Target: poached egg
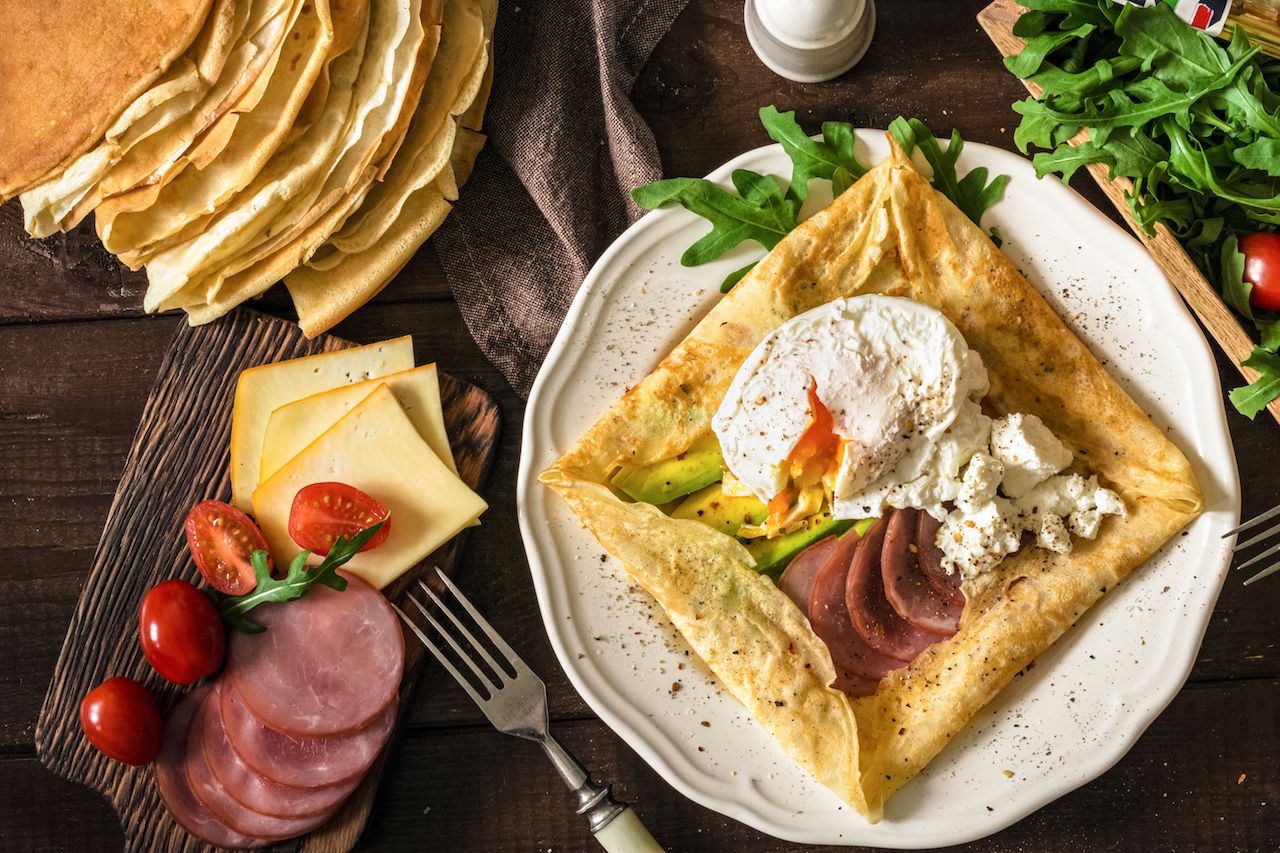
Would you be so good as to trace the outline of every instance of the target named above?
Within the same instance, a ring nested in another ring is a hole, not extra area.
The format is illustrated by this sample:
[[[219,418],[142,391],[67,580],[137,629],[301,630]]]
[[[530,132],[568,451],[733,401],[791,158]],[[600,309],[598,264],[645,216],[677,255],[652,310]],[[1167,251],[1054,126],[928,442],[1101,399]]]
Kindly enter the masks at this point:
[[[968,461],[967,444],[986,445],[991,422],[976,405],[988,389],[987,373],[978,354],[970,349],[959,331],[939,310],[909,299],[879,295],[863,295],[834,300],[789,320],[762,340],[740,368],[712,422],[731,478],[726,490],[739,486],[770,506],[765,530],[771,535],[800,523],[828,497],[837,517],[866,517],[893,503],[883,496],[869,505],[864,496],[870,487],[887,488],[886,480],[906,481],[938,467],[938,453],[962,434],[955,467]],[[955,497],[938,494],[931,503]]]

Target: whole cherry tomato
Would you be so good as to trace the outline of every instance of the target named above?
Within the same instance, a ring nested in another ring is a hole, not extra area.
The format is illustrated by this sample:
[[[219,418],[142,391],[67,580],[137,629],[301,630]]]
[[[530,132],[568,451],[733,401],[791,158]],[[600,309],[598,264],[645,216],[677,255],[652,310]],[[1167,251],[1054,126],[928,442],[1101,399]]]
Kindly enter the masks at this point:
[[[250,561],[252,552],[258,550],[269,551],[265,538],[257,525],[242,512],[229,504],[214,500],[205,500],[193,507],[186,519],[185,530],[191,555],[204,578],[218,591],[231,596],[243,595],[253,590],[257,584],[256,574]]]
[[[1267,310],[1280,310],[1280,233],[1258,232],[1240,236],[1238,249],[1245,255],[1244,279],[1253,285],[1248,300],[1255,307]]]
[[[385,522],[376,534],[359,550],[366,551],[379,546],[390,534],[389,510],[375,498],[352,486],[336,482],[323,482],[309,485],[298,491],[292,504],[288,527],[291,538],[301,547],[326,556],[339,536],[351,536],[380,522]]]
[[[167,679],[178,684],[189,684],[216,671],[221,666],[225,652],[225,635],[222,620],[210,599],[193,585],[183,580],[174,579],[160,583],[149,591],[142,601],[139,624],[141,645],[147,659],[154,669]]]
[[[131,765],[141,765],[151,762],[158,754],[161,744],[162,725],[159,710],[154,699],[147,689],[132,679],[124,677],[114,677],[105,681],[88,693],[82,701],[80,708],[80,723],[90,743],[109,757]]]

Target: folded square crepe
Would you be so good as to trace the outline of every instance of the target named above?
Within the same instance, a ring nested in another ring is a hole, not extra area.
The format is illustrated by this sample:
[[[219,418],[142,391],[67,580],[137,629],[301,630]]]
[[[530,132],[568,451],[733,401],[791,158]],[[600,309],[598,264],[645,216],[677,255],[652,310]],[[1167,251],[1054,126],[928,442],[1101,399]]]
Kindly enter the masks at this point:
[[[891,139],[892,154],[825,209],[798,227],[743,279],[650,374],[618,400],[570,450],[541,475],[639,585],[655,598],[692,650],[795,760],[871,822],[880,820],[887,798],[920,771],[976,713],[1101,597],[1200,513],[1203,499],[1187,460],[1105,371],[1097,359],[982,231],[925,180]],[[696,521],[672,519],[655,506],[625,501],[607,485],[619,465],[643,465],[676,456],[711,430],[711,420],[740,365],[765,336],[788,319],[834,299],[866,292],[902,296],[933,306],[946,315],[981,355],[990,373],[989,413],[1035,413],[1077,456],[1069,470],[1094,475],[1123,497],[1128,517],[1107,519],[1095,541],[1077,539],[1068,555],[1029,546],[963,586],[967,601],[958,633],[928,649],[906,668],[889,673],[873,696],[855,699],[829,687],[835,675],[830,655],[801,612],[769,579],[753,571],[753,559],[737,540]]]

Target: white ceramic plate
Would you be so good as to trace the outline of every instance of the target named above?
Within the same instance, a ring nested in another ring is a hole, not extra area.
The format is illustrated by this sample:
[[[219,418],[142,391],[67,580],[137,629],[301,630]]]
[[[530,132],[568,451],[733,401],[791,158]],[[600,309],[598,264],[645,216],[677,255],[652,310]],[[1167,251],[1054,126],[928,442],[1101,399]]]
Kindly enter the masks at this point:
[[[533,388],[525,419],[518,497],[520,523],[545,624],[561,664],[588,704],[673,786],[698,803],[778,837],[798,842],[910,848],[956,844],[996,832],[1104,772],[1120,759],[1180,688],[1190,671],[1229,563],[1229,542],[1218,538],[1239,519],[1239,486],[1216,370],[1206,341],[1166,278],[1138,242],[1058,180],[1037,180],[1029,161],[999,149],[971,143],[959,163],[1012,176],[1004,197],[983,223],[1000,228],[1005,251],[1126,389],[1192,460],[1208,501],[1205,514],[1104,599],[966,727],[928,767],[889,801],[883,822],[871,826],[790,760],[687,650],[652,600],[632,584],[559,499],[535,481],[538,473],[570,446],[625,389],[642,378],[718,299],[721,278],[762,252],[743,246],[716,263],[691,269],[678,265],[679,254],[708,228],[704,221],[680,208],[651,212],[624,233],[597,262],[577,296]],[[785,177],[791,165],[778,145],[744,153],[708,176],[726,187],[736,167]],[[888,153],[879,131],[858,131],[862,162],[876,163]]]

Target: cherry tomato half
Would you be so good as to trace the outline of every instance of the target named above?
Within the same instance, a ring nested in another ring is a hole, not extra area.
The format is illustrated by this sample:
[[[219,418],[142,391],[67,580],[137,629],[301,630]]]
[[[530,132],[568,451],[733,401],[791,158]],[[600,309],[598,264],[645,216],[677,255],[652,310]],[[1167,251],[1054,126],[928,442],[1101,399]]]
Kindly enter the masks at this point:
[[[258,526],[242,512],[228,504],[214,500],[205,500],[193,507],[186,519],[185,530],[191,555],[203,577],[218,591],[231,596],[243,595],[253,590],[257,584],[256,576],[250,561],[253,550],[269,550],[266,541]]]
[[[82,701],[80,708],[80,724],[92,746],[114,759],[132,765],[141,765],[151,762],[158,754],[161,744],[162,724],[158,706],[149,691],[135,680],[124,677],[114,677],[105,681],[87,694]]]
[[[148,592],[141,605],[139,625],[141,645],[147,659],[155,670],[170,681],[179,684],[189,684],[216,671],[221,666],[225,652],[225,636],[223,624],[215,607],[209,597],[187,581],[175,579],[160,583]]]
[[[1245,255],[1244,279],[1252,284],[1249,300],[1254,307],[1267,310],[1280,310],[1280,233],[1257,232],[1244,235],[1239,239],[1239,249]]]
[[[386,521],[378,532],[360,551],[367,551],[380,545],[390,533],[389,510],[375,498],[352,486],[336,482],[324,482],[309,485],[298,491],[292,504],[288,527],[291,538],[301,547],[326,556],[339,536],[349,537],[381,521]]]

